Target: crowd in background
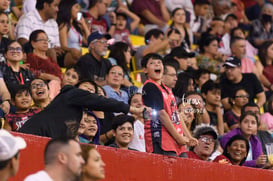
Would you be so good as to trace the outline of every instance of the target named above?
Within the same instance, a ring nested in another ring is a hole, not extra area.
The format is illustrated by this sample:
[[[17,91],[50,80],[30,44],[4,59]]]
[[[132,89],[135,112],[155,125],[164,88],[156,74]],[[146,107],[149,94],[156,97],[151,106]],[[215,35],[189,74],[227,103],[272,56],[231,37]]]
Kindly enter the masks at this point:
[[[124,149],[190,158],[221,163],[271,169],[272,165],[267,158],[266,144],[273,143],[273,63],[273,1],[265,0],[132,0],[25,0],[17,5],[13,0],[0,0],[0,65],[1,127],[8,130],[50,137],[71,136],[79,142],[114,147]],[[135,45],[132,35],[137,35],[139,39],[144,38],[142,45]]]

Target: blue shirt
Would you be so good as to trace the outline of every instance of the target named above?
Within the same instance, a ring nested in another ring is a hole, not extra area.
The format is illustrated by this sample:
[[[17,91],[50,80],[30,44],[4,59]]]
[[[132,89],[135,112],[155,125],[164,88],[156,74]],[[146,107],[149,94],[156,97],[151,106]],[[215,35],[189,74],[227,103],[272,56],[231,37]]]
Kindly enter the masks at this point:
[[[128,104],[128,100],[129,98],[127,92],[123,91],[124,90],[119,90],[119,92],[117,92],[112,88],[108,85],[104,85],[106,86],[103,86],[103,88],[105,91],[108,97],[108,98],[112,98],[116,100],[124,102],[126,104]]]

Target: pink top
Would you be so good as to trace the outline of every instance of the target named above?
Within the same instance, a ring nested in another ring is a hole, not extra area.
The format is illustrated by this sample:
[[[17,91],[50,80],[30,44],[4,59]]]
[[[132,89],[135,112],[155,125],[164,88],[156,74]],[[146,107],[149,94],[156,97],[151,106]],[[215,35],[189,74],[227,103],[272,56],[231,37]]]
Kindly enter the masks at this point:
[[[241,59],[241,69],[242,73],[253,73],[253,70],[255,65],[249,58],[245,57]]]
[[[267,112],[261,115],[261,121],[267,125],[268,126],[268,130],[273,130],[273,115],[271,113]]]

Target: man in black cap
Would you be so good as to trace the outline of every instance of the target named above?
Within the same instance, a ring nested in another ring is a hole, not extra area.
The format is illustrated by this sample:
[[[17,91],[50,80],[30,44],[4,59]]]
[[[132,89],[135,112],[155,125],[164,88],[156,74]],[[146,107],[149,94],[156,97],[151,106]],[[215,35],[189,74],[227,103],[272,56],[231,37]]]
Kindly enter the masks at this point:
[[[231,109],[231,106],[229,102],[229,97],[231,97],[233,93],[233,91],[237,88],[242,87],[248,92],[249,96],[249,101],[252,102],[254,101],[254,98],[257,98],[257,104],[260,108],[265,102],[265,94],[260,82],[259,81],[256,76],[252,73],[247,73],[243,74],[241,71],[241,61],[238,57],[232,56],[227,58],[227,59],[223,65],[225,68],[225,72],[221,78],[220,82],[221,88],[221,100],[225,110],[227,110]]]
[[[191,148],[189,152],[187,152],[188,158],[197,159],[207,161],[209,160],[209,158],[212,154],[217,148],[219,144],[217,138],[217,133],[216,129],[212,126],[204,125],[200,125],[196,127],[193,133],[193,135],[197,140],[198,138],[198,144],[194,147]]]
[[[105,76],[108,70],[111,66],[111,64],[109,60],[102,57],[106,55],[108,49],[108,45],[107,40],[110,39],[110,35],[106,34],[101,34],[100,32],[96,31],[91,34],[88,38],[88,45],[89,53],[88,53],[81,57],[76,65],[79,69],[81,73],[82,79],[89,79],[93,80],[98,84],[102,86],[105,85]]]
[[[174,58],[174,59],[178,61],[180,66],[178,72],[177,70],[177,74],[178,74],[187,70],[189,66],[191,66],[189,58],[191,58],[195,57],[195,53],[193,52],[189,52],[182,47],[181,46],[173,48],[170,54],[170,56]]]

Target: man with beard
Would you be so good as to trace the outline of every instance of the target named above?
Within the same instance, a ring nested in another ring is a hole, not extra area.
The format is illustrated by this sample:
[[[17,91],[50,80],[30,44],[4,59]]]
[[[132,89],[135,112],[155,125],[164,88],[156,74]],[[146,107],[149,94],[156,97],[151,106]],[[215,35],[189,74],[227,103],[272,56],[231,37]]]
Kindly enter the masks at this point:
[[[59,138],[57,139],[53,139],[48,142],[46,146],[44,155],[45,165],[45,170],[40,171],[27,177],[24,181],[50,181],[54,180],[67,181],[72,181],[79,177],[82,171],[82,167],[85,162],[82,157],[81,147],[77,141],[73,139],[67,138]]]
[[[106,84],[105,77],[109,68],[111,67],[111,62],[107,59],[106,59],[102,57],[106,55],[108,48],[107,39],[109,39],[111,35],[105,34],[101,34],[101,33],[97,31],[93,33],[88,37],[88,45],[89,53],[86,54],[82,56],[79,60],[76,65],[79,69],[81,73],[83,79],[91,79],[95,81],[98,85],[102,86]]]

